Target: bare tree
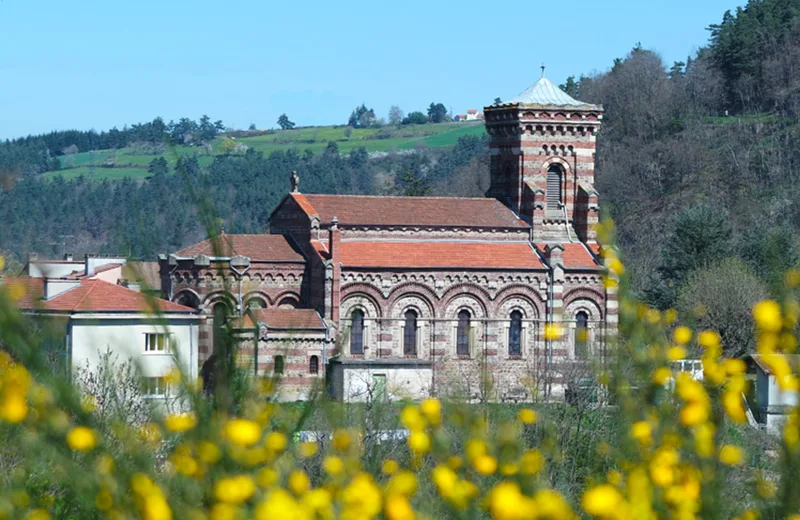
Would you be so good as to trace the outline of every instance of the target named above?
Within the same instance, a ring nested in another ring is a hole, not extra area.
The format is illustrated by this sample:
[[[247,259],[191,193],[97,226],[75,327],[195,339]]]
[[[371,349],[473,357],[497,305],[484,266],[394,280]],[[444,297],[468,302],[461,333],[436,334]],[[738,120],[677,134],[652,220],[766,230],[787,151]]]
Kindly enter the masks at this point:
[[[398,105],[392,105],[389,110],[388,119],[389,124],[394,125],[399,125],[404,117],[404,113]]]

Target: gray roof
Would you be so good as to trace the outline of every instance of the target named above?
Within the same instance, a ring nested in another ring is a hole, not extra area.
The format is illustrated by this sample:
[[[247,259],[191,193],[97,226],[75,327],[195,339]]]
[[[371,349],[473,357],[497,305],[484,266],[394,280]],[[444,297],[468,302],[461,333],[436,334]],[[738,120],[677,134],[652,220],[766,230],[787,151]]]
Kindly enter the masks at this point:
[[[576,100],[560,89],[551,82],[545,77],[543,77],[519,95],[507,102],[516,103],[549,106],[582,107],[595,107],[593,105]]]

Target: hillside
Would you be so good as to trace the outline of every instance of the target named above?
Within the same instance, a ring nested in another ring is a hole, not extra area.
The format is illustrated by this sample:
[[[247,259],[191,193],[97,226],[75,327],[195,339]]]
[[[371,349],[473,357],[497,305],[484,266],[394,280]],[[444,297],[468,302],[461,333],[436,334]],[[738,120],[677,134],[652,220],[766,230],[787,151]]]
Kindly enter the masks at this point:
[[[368,153],[453,147],[461,136],[485,136],[483,122],[463,122],[417,125],[388,126],[381,128],[352,128],[344,126],[308,127],[286,130],[272,130],[262,132],[258,135],[235,138],[236,143],[266,155],[276,151],[285,151],[293,149],[303,152],[310,149],[315,155],[325,150],[329,142],[335,142],[340,153],[347,153],[363,147]],[[60,169],[43,172],[44,177],[50,179],[61,176],[65,179],[75,179],[82,176],[88,180],[117,180],[125,177],[144,178],[149,175],[147,168],[150,162],[157,157],[164,156],[170,167],[174,167],[177,155],[196,155],[200,166],[210,166],[214,157],[223,153],[222,143],[229,138],[225,133],[215,138],[210,148],[182,146],[157,152],[146,147],[129,147],[64,155],[59,157]]]

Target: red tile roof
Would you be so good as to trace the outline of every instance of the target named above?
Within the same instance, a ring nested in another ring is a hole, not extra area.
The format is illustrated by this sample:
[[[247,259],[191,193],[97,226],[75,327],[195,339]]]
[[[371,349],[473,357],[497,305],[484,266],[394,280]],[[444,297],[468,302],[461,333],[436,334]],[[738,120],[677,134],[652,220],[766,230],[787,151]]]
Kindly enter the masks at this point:
[[[321,330],[325,329],[324,323],[315,309],[288,309],[272,308],[270,309],[253,309],[252,312],[256,322],[262,322],[266,323],[269,329],[290,329],[295,330],[300,329]]]
[[[562,255],[564,269],[602,269],[602,266],[596,262],[594,257],[586,245],[579,243],[563,243],[557,244],[564,248]],[[537,248],[543,253],[550,244],[546,243],[537,243]]]
[[[293,191],[290,195],[307,215],[312,215],[316,214],[316,210],[314,208],[308,200],[305,195]]]
[[[349,195],[304,195],[311,208],[301,206],[308,215],[318,214],[322,222],[329,223],[335,215],[341,224],[349,225],[477,227],[484,228],[528,228],[527,224],[515,216],[512,211],[495,199],[487,198],[419,197],[365,196]],[[298,201],[297,194],[291,194]]]
[[[233,234],[229,235],[222,233],[219,238],[208,239],[180,250],[175,255],[179,257],[193,257],[199,254],[203,254],[212,257],[217,255],[230,257],[240,255],[248,257],[253,261],[286,262],[305,262],[304,257],[296,251],[283,235],[275,234]]]
[[[581,243],[563,243],[564,250],[563,257],[564,263],[564,267],[568,269],[600,269],[601,267],[596,261],[585,245]]]
[[[45,280],[41,278],[16,277],[18,278],[3,278],[3,284],[13,285],[20,284],[24,287],[24,295],[16,302],[19,308],[27,310],[38,310],[84,312],[153,312],[153,305],[160,312],[196,312],[191,308],[157,298],[151,300],[143,294],[118,285],[95,279],[81,280],[80,284],[48,300],[43,300]]]
[[[544,269],[544,265],[528,243],[500,242],[459,242],[437,241],[409,242],[369,241],[342,241],[339,258],[344,267],[389,267],[412,268],[465,268],[514,269]]]

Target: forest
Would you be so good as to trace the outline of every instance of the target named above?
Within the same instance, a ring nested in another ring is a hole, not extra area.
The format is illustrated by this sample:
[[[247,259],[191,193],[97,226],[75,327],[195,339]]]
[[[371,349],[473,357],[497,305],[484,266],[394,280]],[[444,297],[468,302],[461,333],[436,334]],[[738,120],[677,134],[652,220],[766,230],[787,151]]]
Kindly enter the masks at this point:
[[[599,75],[570,77],[562,87],[579,100],[605,105],[605,124],[598,142],[597,187],[601,193],[602,211],[617,222],[619,246],[631,272],[633,293],[659,308],[677,307],[688,313],[719,298],[716,315],[703,314],[696,319],[730,323],[720,331],[731,338],[751,334],[741,319],[754,301],[777,290],[786,267],[797,265],[800,210],[798,202],[800,79],[800,0],[763,0],[724,14],[719,24],[711,25],[709,43],[684,62],[666,64],[656,51],[636,46]],[[73,144],[81,150],[170,137],[170,142],[183,145],[192,140],[212,139],[223,126],[205,117],[198,122],[186,119],[166,124],[160,119],[119,131],[52,134],[0,143],[0,167],[4,173],[0,205],[0,250],[20,261],[27,251],[46,254],[104,252],[149,259],[202,238],[204,211],[229,233],[265,230],[271,210],[288,191],[288,173],[296,169],[305,192],[424,195],[483,196],[488,181],[488,152],[485,138],[466,135],[448,150],[419,149],[372,158],[361,148],[342,155],[333,141],[319,154],[301,148],[264,154],[254,151],[217,155],[210,164],[201,166],[193,155],[173,157],[152,160],[147,181],[44,180],[35,173],[53,169],[51,162]]]

